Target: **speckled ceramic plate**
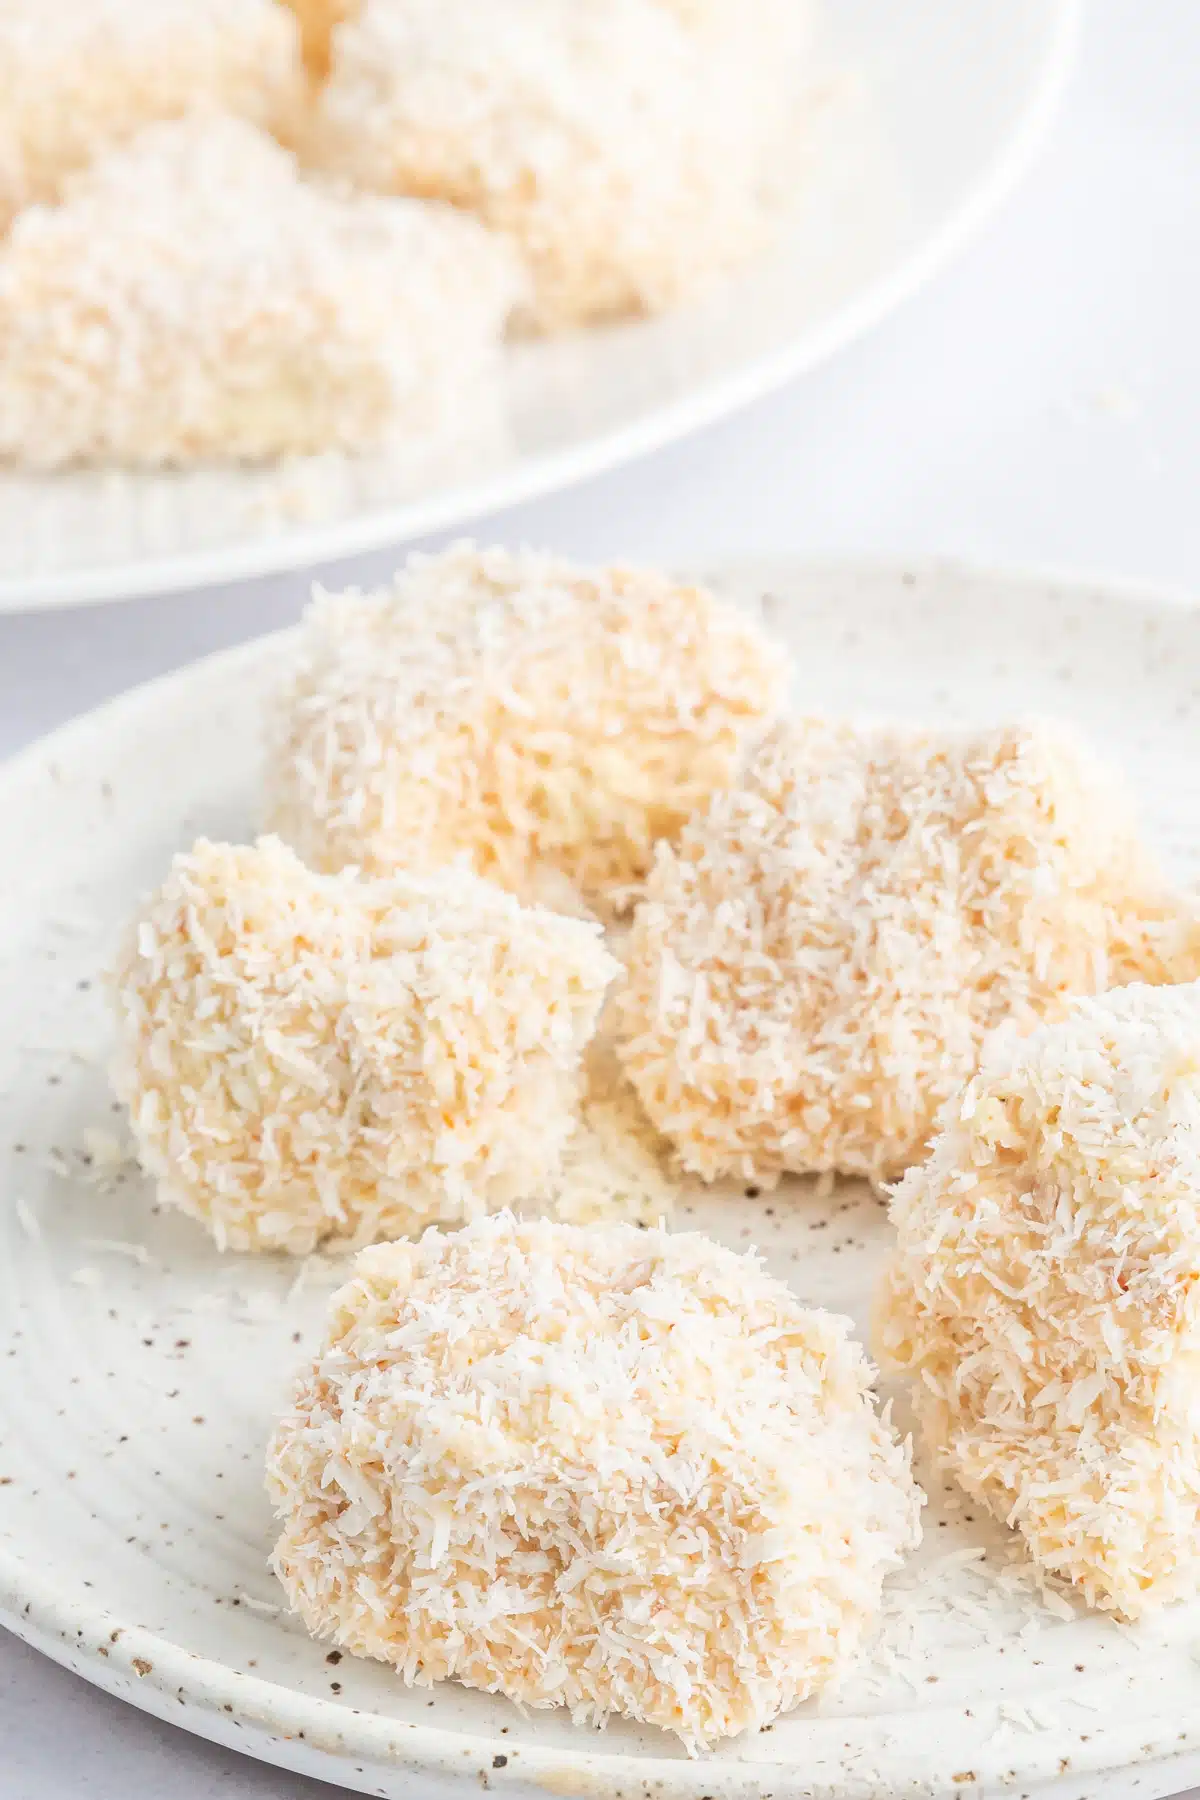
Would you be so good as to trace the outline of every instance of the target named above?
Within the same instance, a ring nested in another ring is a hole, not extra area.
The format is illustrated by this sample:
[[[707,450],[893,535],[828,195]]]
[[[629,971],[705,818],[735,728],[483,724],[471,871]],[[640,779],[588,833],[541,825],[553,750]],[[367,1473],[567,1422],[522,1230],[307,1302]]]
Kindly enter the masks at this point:
[[[285,644],[273,637],[139,690],[56,734],[0,771],[0,1371],[0,1619],[30,1642],[100,1685],[169,1720],[274,1762],[376,1794],[430,1800],[490,1787],[514,1794],[860,1800],[1006,1792],[1074,1796],[1172,1793],[1200,1777],[1200,1607],[1176,1609],[1137,1633],[1039,1601],[1013,1541],[950,1496],[933,1496],[923,1551],[890,1586],[883,1632],[872,1657],[841,1690],[703,1761],[690,1761],[668,1738],[617,1723],[600,1735],[449,1685],[407,1692],[384,1667],[329,1655],[284,1614],[266,1562],[273,1527],[260,1476],[264,1441],[293,1369],[314,1341],[336,1266],[219,1257],[203,1233],[179,1216],[155,1213],[144,1181],[106,1162],[116,1118],[103,1078],[108,1029],[100,979],[117,928],[178,847],[200,832],[240,836],[256,827],[259,707]],[[1150,831],[1181,877],[1200,876],[1200,611],[1132,592],[962,570],[843,565],[745,569],[727,581],[760,605],[797,655],[800,704],[953,723],[1040,712],[1074,718],[1127,767],[1141,794]],[[881,1208],[855,1184],[825,1196],[799,1181],[767,1196],[739,1189],[679,1191],[679,1217],[739,1246],[754,1241],[803,1297],[864,1319],[887,1229]]]
[[[278,469],[127,476],[116,472],[40,477],[0,470],[0,611],[117,599],[317,564],[450,528],[610,468],[684,435],[813,367],[880,319],[956,254],[1029,166],[1053,115],[1068,70],[1081,0],[823,0],[810,165],[793,222],[775,250],[700,303],[659,319],[515,348],[508,355],[503,382],[506,429],[426,448],[403,462],[321,456]]]

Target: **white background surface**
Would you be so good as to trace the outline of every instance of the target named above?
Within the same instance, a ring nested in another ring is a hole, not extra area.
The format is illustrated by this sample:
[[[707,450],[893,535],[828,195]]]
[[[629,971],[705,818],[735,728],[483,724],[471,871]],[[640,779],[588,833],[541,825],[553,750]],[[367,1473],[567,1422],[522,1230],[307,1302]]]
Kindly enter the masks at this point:
[[[964,260],[875,334],[816,375],[699,438],[620,473],[480,525],[479,537],[540,542],[579,556],[619,555],[695,565],[727,552],[923,552],[1136,576],[1200,593],[1200,119],[1194,80],[1200,61],[1200,4],[1192,0],[1092,0],[1079,67],[1061,120],[1035,174]],[[191,1800],[330,1795],[334,1790],[241,1760],[121,1706],[7,1638],[0,1638],[0,1796],[7,1800],[125,1800],[132,1791]],[[212,593],[0,621],[0,755],[132,683],[292,619],[305,598],[306,579],[290,576]],[[380,555],[341,571],[362,582],[388,571],[396,558]]]

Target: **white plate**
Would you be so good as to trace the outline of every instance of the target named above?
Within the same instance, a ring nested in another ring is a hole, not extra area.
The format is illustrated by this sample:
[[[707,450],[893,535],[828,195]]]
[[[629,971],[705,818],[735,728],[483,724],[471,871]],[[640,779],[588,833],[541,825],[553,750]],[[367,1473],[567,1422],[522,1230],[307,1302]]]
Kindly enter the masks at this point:
[[[492,1786],[518,1795],[859,1799],[1009,1791],[1076,1797],[1128,1791],[1115,1772],[1137,1763],[1140,1796],[1171,1793],[1200,1778],[1200,1606],[1177,1609],[1134,1634],[1101,1619],[1056,1619],[1027,1589],[1014,1542],[967,1507],[931,1504],[924,1550],[891,1588],[881,1648],[842,1693],[696,1763],[660,1734],[614,1723],[602,1737],[450,1685],[409,1693],[383,1666],[329,1657],[279,1607],[266,1559],[273,1531],[261,1477],[263,1444],[292,1372],[317,1334],[330,1274],[281,1261],[218,1256],[200,1230],[175,1214],[155,1215],[140,1177],[99,1185],[81,1159],[87,1128],[118,1129],[102,1074],[109,1029],[98,976],[137,894],[160,879],[170,852],[199,833],[243,835],[255,829],[258,716],[286,640],[268,638],[141,689],[55,734],[0,771],[0,1339],[0,1622],[90,1680],[165,1719],[268,1760],[375,1794],[432,1800]],[[1041,712],[1074,718],[1132,774],[1153,836],[1181,878],[1200,877],[1200,612],[1151,594],[943,567],[837,564],[751,568],[727,577],[731,588],[755,597],[798,656],[800,704],[950,722]],[[753,1239],[803,1297],[864,1318],[887,1226],[879,1204],[849,1183],[824,1202],[798,1181],[770,1196],[684,1190],[678,1216],[740,1246]]]
[[[317,563],[448,528],[635,457],[715,419],[818,363],[872,324],[930,277],[962,244],[1027,168],[1052,116],[1071,58],[1079,0],[826,0],[823,63],[841,79],[818,128],[812,170],[794,228],[781,248],[701,305],[652,322],[583,334],[510,352],[506,374],[512,442],[483,451],[479,462],[450,455],[434,488],[415,492],[412,481],[376,463],[321,459],[280,472],[219,472],[130,477],[114,473],[41,477],[0,472],[0,611],[122,598]]]

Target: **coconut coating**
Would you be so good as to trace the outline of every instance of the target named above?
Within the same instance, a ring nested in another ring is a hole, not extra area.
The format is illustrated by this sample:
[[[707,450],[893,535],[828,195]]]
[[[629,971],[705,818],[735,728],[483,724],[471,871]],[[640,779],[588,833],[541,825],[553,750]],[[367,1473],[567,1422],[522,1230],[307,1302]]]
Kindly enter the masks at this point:
[[[694,1235],[501,1218],[364,1252],[332,1305],[326,1341],[273,1436],[267,1480],[282,1526],[273,1561],[290,1600],[311,1630],[351,1651],[390,1662],[408,1684],[453,1678],[533,1707],[566,1706],[578,1723],[619,1714],[677,1732],[692,1749],[771,1719],[843,1670],[873,1628],[884,1575],[917,1540],[919,1503],[906,1452],[872,1405],[869,1367],[842,1320],[804,1309],[757,1261]]]
[[[799,0],[756,0],[751,10],[720,0],[588,0],[505,0],[366,0],[334,33],[331,75],[319,98],[309,154],[364,187],[450,201],[512,238],[529,261],[535,288],[532,320],[548,329],[666,308],[770,241],[793,194],[807,33]]]
[[[913,1405],[928,1448],[967,1492],[1020,1532],[1041,1569],[1075,1583],[1088,1603],[1129,1618],[1200,1589],[1200,1445],[1194,1397],[1200,1342],[1200,986],[1136,986],[1075,1002],[1064,1017],[1021,1038],[1006,1030],[988,1044],[980,1071],[950,1108],[927,1160],[909,1172],[891,1198],[898,1243],[883,1286],[877,1336],[885,1362],[913,1377]]]
[[[21,206],[55,197],[65,176],[133,136],[143,126],[200,108],[219,110],[273,130],[294,131],[305,90],[295,23],[274,0],[105,0],[0,0],[0,230]]]
[[[787,676],[786,657],[745,614],[698,588],[630,568],[586,569],[543,553],[459,546],[438,557],[414,557],[389,591],[320,597],[306,618],[297,664],[278,711],[268,778],[270,824],[314,866],[333,870],[351,864],[384,874],[399,866],[436,867],[464,853],[479,872],[520,895],[563,901],[568,892],[613,909],[648,870],[656,840],[676,834],[687,816],[734,776],[746,738],[779,706]]]
[[[199,114],[154,125],[69,180],[58,204],[23,211],[0,248],[0,455],[43,468],[114,461],[132,467],[174,466],[216,459],[256,462],[293,454],[386,447],[392,454],[431,442],[439,455],[475,437],[500,410],[496,367],[505,320],[521,288],[521,270],[508,247],[462,214],[416,201],[337,193],[302,179],[293,157],[264,133],[240,119]]]
[[[357,10],[356,0],[284,0],[298,20],[305,62],[312,75],[318,80],[323,80],[329,70],[333,34],[341,23]]]
[[[870,729],[812,719],[780,725],[765,741],[742,781],[687,827],[676,846],[662,846],[630,933],[628,982],[618,999],[623,1062],[653,1123],[674,1142],[687,1168],[707,1179],[729,1174],[768,1180],[785,1171],[840,1171],[883,1181],[902,1172],[926,1147],[940,1106],[974,1071],[985,1033],[1009,1017],[1032,1025],[1067,996],[1146,976],[1161,980],[1179,965],[1189,910],[1171,895],[1138,839],[1124,790],[1068,735],[1046,726],[1006,727],[967,736]]]
[[[384,881],[314,875],[277,839],[250,847],[201,842],[180,857],[128,936],[116,975],[121,1041],[113,1079],[127,1107],[140,1156],[164,1200],[205,1223],[223,1249],[308,1251],[330,1236],[366,1243],[535,1196],[556,1177],[577,1113],[581,1055],[616,967],[591,925],[530,908],[461,869]]]

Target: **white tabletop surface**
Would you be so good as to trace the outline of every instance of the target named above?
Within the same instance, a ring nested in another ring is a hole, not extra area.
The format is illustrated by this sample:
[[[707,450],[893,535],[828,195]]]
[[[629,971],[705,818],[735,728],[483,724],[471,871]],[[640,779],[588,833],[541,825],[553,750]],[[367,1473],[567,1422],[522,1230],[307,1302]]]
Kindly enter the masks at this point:
[[[1200,63],[1200,3],[1190,0],[1092,0],[1078,69],[1061,119],[1033,176],[964,259],[882,328],[818,373],[692,441],[583,487],[480,524],[477,537],[536,542],[585,557],[623,556],[693,564],[738,551],[924,553],[1117,574],[1200,593],[1200,116],[1194,83]],[[270,1770],[189,1737],[102,1695],[0,1632],[0,1793],[8,1800],[124,1800],[132,1792],[194,1800],[331,1795],[335,1790]],[[220,591],[0,621],[0,755],[135,682],[292,619],[305,599],[306,578],[289,575]],[[389,570],[395,558],[378,554],[346,567],[357,581]]]

